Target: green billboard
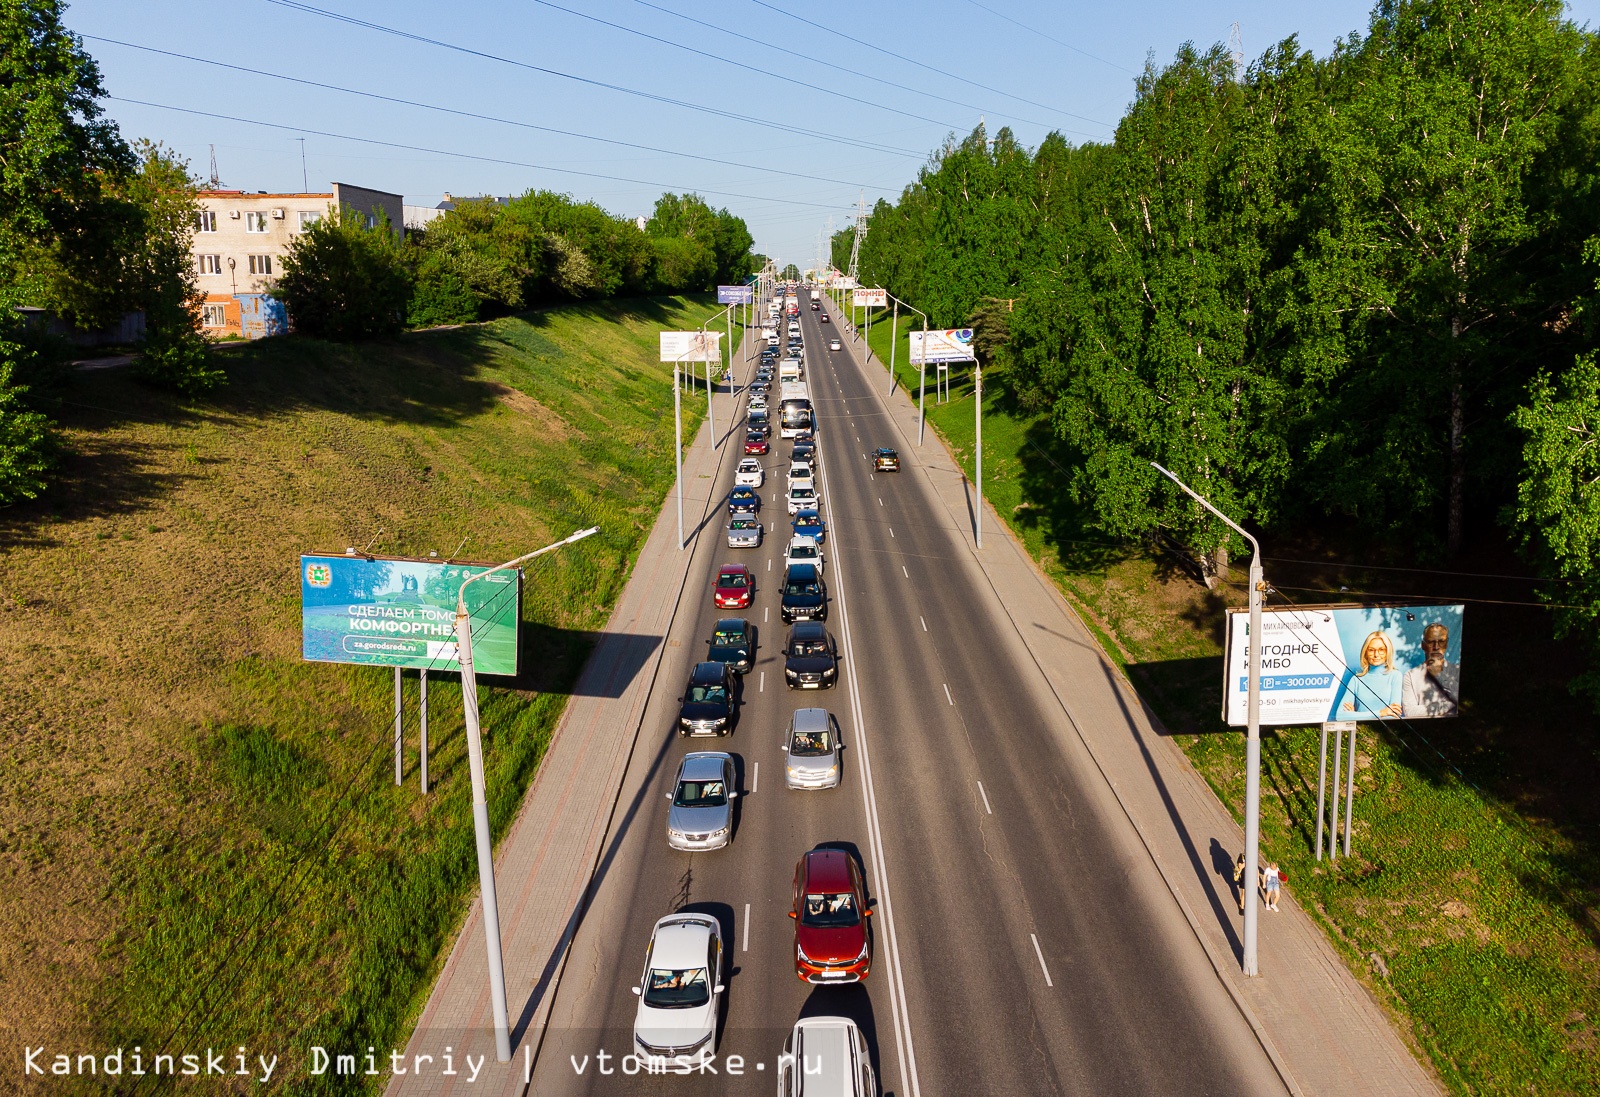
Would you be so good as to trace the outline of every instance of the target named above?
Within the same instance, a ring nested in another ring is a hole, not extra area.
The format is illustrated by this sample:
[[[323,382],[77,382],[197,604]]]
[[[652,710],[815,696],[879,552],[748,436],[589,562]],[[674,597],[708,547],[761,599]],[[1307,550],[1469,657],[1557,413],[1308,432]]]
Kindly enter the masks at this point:
[[[305,660],[444,671],[459,669],[453,623],[458,593],[467,579],[492,569],[489,565],[414,559],[325,554],[301,555],[302,615],[302,653]],[[519,672],[521,569],[508,569],[468,585],[465,602],[471,618],[474,665],[478,674],[514,676]]]

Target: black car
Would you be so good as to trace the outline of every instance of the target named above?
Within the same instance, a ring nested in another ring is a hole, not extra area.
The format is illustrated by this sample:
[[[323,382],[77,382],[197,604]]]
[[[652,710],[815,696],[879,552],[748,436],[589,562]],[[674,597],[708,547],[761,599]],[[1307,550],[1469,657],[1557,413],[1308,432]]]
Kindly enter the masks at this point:
[[[825,621],[827,616],[827,594],[825,585],[815,566],[810,564],[797,564],[786,567],[782,588],[780,610],[781,619],[786,623],[802,620]]]
[[[900,459],[898,453],[893,448],[879,447],[873,451],[872,455],[875,471],[900,471]]]
[[[730,494],[728,502],[728,508],[730,515],[737,515],[742,514],[755,515],[759,513],[761,503],[759,493],[753,488],[746,486],[740,486],[734,488]]]
[[[792,462],[803,463],[814,465],[815,447],[813,442],[797,442],[792,449]]]
[[[836,643],[820,621],[805,620],[794,624],[790,630],[784,651],[785,659],[785,678],[789,688],[804,689],[832,688],[836,683],[838,663]]]
[[[754,626],[744,618],[726,618],[717,621],[713,635],[709,642],[708,660],[728,665],[737,674],[745,674],[752,666],[756,642]]]
[[[697,664],[692,670],[680,704],[678,731],[680,735],[725,735],[731,732],[736,703],[736,679],[730,667],[726,663],[709,661]]]
[[[764,433],[768,431],[770,423],[769,414],[765,411],[750,411],[747,418],[749,430],[760,430]]]

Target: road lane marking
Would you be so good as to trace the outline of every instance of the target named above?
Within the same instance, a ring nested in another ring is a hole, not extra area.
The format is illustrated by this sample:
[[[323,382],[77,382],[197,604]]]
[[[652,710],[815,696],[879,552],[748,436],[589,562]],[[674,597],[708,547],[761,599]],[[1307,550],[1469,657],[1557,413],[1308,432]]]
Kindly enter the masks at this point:
[[[889,533],[892,538],[896,537],[893,530],[892,527],[889,527]]]
[[[993,815],[993,812],[984,789],[982,782],[978,780],[977,786],[983,801],[987,814]]]
[[[883,501],[880,496],[878,500],[879,501],[880,507],[884,505]]]
[[[764,682],[765,672],[761,670],[760,675],[760,681],[759,685],[758,692],[764,692]]]
[[[769,608],[764,607],[763,616],[763,623],[767,623],[768,621]]]
[[[772,564],[772,560],[770,558],[767,562],[767,569],[770,573]]]
[[[928,631],[925,620],[920,614],[919,617],[919,621],[921,625],[924,632]]]
[[[905,577],[909,579],[909,575],[905,565],[902,565],[902,570]]]
[[[1039,944],[1036,935],[1030,933],[1030,937],[1044,976],[1047,986],[1053,987],[1053,983]]]
[[[758,788],[759,784],[759,762],[753,762],[753,768],[751,794],[754,795]]]
[[[744,913],[743,940],[742,947],[742,951],[749,952],[750,903],[746,903]]]
[[[947,683],[943,683],[943,688],[947,698],[947,702],[953,707],[953,699],[949,689]]]

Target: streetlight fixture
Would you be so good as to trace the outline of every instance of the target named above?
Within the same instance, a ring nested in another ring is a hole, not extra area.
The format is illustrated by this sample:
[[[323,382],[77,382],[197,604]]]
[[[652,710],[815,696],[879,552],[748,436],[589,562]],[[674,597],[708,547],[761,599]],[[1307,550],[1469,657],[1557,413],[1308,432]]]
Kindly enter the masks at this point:
[[[470,577],[461,585],[454,619],[467,738],[474,824],[496,1045],[497,1061],[504,1063],[511,1059],[509,1026],[492,852],[492,839],[486,801],[486,784],[481,741],[477,689],[471,642],[471,622],[465,601],[465,590],[471,583],[598,533],[598,527],[591,527],[539,550],[524,555]]]
[[[1249,603],[1247,686],[1247,760],[1245,823],[1245,866],[1241,887],[1244,893],[1244,920],[1242,972],[1247,977],[1258,976],[1258,907],[1255,884],[1258,866],[1260,777],[1260,705],[1262,604],[1265,584],[1258,541],[1170,471],[1152,461],[1153,467],[1250,543],[1253,557],[1248,571]]]

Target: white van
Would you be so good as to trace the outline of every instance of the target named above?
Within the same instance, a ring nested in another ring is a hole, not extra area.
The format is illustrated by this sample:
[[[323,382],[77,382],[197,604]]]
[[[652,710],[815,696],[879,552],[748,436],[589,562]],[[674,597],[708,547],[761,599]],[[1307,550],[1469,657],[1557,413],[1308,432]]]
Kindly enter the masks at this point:
[[[778,1097],[876,1097],[876,1081],[866,1040],[857,1025],[847,1018],[822,1016],[801,1019],[793,1028],[778,1062]]]

